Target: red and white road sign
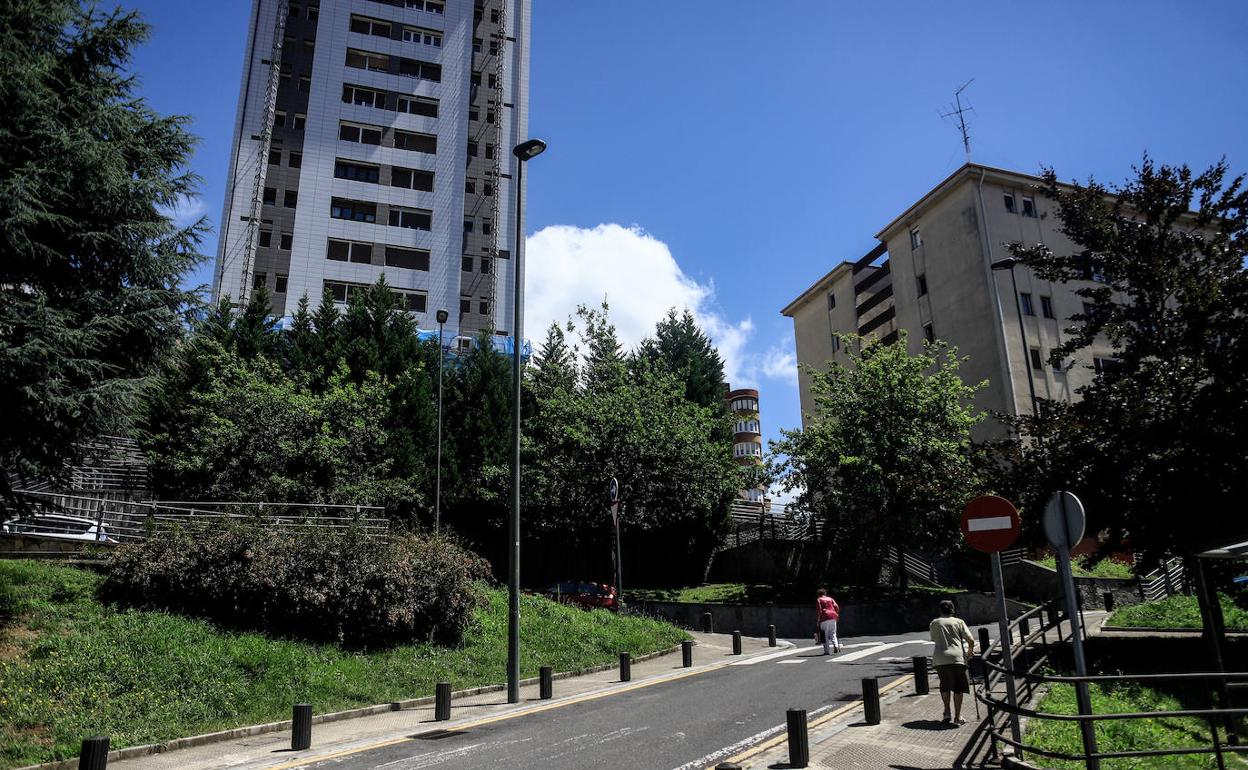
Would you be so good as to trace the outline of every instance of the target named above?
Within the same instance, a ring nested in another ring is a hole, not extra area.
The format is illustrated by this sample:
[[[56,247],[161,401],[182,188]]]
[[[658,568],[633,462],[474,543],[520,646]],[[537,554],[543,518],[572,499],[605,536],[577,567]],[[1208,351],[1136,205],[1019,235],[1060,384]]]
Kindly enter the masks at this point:
[[[970,501],[964,509],[961,518],[961,530],[968,544],[980,552],[993,553],[1006,549],[1016,541],[1020,530],[1020,517],[1014,505],[1000,496],[987,495],[978,497]]]

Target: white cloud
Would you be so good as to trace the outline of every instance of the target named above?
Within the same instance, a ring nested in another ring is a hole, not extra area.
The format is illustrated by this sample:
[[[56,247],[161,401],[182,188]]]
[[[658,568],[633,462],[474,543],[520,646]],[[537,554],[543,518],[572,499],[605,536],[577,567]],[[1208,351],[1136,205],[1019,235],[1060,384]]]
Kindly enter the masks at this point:
[[[768,349],[764,355],[761,364],[763,373],[769,378],[796,385],[798,378],[798,372],[792,336],[788,336]]]
[[[183,194],[173,206],[162,209],[162,214],[171,219],[176,227],[183,228],[193,224],[206,214],[207,206],[199,196],[191,197]]]
[[[757,385],[759,373],[772,377],[781,369],[769,367],[747,348],[755,328],[749,316],[733,322],[715,305],[713,284],[702,284],[685,274],[667,246],[637,226],[627,227],[612,223],[590,228],[563,225],[547,226],[526,240],[526,335],[539,343],[551,322],[563,323],[579,304],[596,306],[605,298],[610,306],[610,316],[622,344],[629,349],[653,332],[656,323],[670,308],[689,309],[714,343],[725,363],[725,375],[734,387]],[[796,369],[791,375],[783,374],[776,378],[787,381],[796,377]]]

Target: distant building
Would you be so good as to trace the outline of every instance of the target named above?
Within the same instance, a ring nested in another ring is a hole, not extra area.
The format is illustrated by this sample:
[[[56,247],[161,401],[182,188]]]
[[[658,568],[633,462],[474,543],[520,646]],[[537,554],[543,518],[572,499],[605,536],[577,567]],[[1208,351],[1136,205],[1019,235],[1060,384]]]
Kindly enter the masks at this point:
[[[755,389],[728,390],[725,396],[725,400],[734,418],[733,456],[737,463],[744,466],[762,466],[763,456],[759,403],[759,392]],[[756,488],[744,489],[740,491],[740,499],[762,505],[765,501],[765,488],[760,486]]]
[[[1018,296],[1016,300],[1009,270],[992,271],[990,264],[1009,256],[1007,243],[1046,244],[1057,253],[1072,253],[1074,246],[1061,232],[1055,204],[1035,193],[1039,177],[975,164],[965,164],[876,233],[877,245],[856,261],[840,263],[780,311],[793,320],[798,364],[823,369],[831,360],[847,361],[837,334],[872,335],[884,344],[897,340],[901,328],[907,331],[910,350],[919,351],[925,339],[942,339],[957,347],[960,355],[970,356],[960,371],[965,382],[990,381],[977,397],[976,408],[1010,414],[1031,413],[1030,374],[1037,398],[1073,401],[1077,389],[1089,383],[1096,371],[1115,362],[1108,341],[1097,344],[1057,367],[1048,364],[1051,350],[1062,342],[1071,315],[1085,311],[1084,299],[1074,293],[1096,279],[1071,283],[1044,282],[1025,267],[1014,267]],[[804,426],[815,412],[809,373],[799,372],[799,387]],[[977,429],[982,437],[1000,429],[990,420]],[[1020,330],[1020,306],[1026,345]]]

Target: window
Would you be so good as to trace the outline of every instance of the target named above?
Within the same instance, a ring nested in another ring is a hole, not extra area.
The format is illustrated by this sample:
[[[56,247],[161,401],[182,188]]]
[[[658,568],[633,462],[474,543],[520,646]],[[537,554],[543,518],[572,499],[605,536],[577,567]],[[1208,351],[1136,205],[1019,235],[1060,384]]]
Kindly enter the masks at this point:
[[[483,194],[486,196],[493,196],[493,186],[490,182],[485,182],[483,190]]]
[[[437,82],[441,81],[441,65],[414,59],[399,58],[399,64],[398,71],[400,75]]]
[[[293,151],[289,153],[288,165],[292,168],[301,168],[302,153]]]
[[[934,343],[935,339],[933,324],[930,322],[923,326],[924,337],[927,342]]]
[[[1004,195],[1004,204],[1005,208],[1008,213],[1016,213],[1016,207],[1014,195],[1010,192],[1006,192]]]
[[[473,71],[470,76],[470,81],[471,85],[476,86],[481,86],[481,73],[478,71]]]
[[[335,165],[334,176],[338,178],[377,184],[379,180],[379,167],[338,159]]]
[[[1105,277],[1099,265],[1097,265],[1089,255],[1085,254],[1077,259],[1081,264],[1082,279],[1087,281],[1106,282]]]
[[[331,201],[331,217],[353,221],[372,223],[376,223],[376,204],[372,203],[335,198]]]
[[[266,285],[267,273],[261,272],[257,272],[253,274],[253,288],[256,289],[264,288]]]
[[[345,66],[373,71],[389,72],[389,56],[355,49],[347,49]]]
[[[1063,374],[1065,370],[1065,363],[1062,361],[1059,361],[1052,363],[1052,369],[1055,374]]]
[[[916,278],[917,288],[917,296],[922,297],[928,293],[927,283],[925,274],[921,274]]]
[[[1051,296],[1040,296],[1041,304],[1041,309],[1043,317],[1049,319],[1055,319]]]
[[[275,293],[286,293],[287,289],[288,275],[282,274],[275,274],[275,287],[274,289]]]
[[[1035,217],[1037,216],[1034,198],[1033,196],[1022,196],[1022,215],[1026,217]]]
[[[466,233],[470,233],[474,232],[474,221],[470,219],[465,219],[463,225],[463,231]]]
[[[460,302],[460,314],[467,314],[471,312],[471,299],[461,297]]]
[[[491,23],[495,24],[499,24],[499,13],[498,9],[491,9]]]
[[[347,84],[343,88],[342,102],[346,103],[385,109],[385,92]]]
[[[288,8],[288,18],[298,18],[300,11],[300,6],[296,4],[292,3]]]
[[[280,234],[280,243],[279,247],[281,250],[290,251],[293,245],[293,233],[289,232],[284,232]]]
[[[485,159],[493,159],[495,156],[495,146],[492,144],[486,144]]]
[[[394,148],[432,154],[436,153],[437,136],[396,130],[393,135],[393,144]]]
[[[418,97],[401,97],[398,99],[397,110],[402,112],[430,117],[438,118],[438,100]]]
[[[498,55],[498,42],[495,40],[491,40],[489,44],[489,51],[490,55]]]
[[[371,145],[380,145],[382,137],[382,127],[340,122],[339,139],[343,141],[353,142]]]
[[[373,35],[386,38],[390,38],[391,34],[391,26],[389,22],[353,15],[350,17],[350,31],[362,34]]]
[[[268,230],[259,230],[258,241],[260,247],[265,248],[269,247],[271,244],[271,238],[272,232]]]
[[[315,41],[312,39],[304,39],[302,43],[304,51],[309,55],[313,53],[315,49]]]
[[[469,157],[477,157],[478,153],[478,145],[476,142],[468,141],[467,153]]]
[[[272,165],[281,165],[282,155],[282,151],[279,149],[270,149],[268,157],[268,163]]]
[[[440,33],[434,31],[411,27],[405,27],[402,32],[402,40],[406,42],[419,43],[436,47],[441,47],[442,43],[442,37]]]
[[[492,235],[492,221],[487,219],[482,221],[482,227],[481,231],[483,235]]]
[[[306,114],[296,113],[293,120],[293,128],[296,130],[304,130],[306,123]]]
[[[489,302],[485,299],[480,299],[478,305],[478,312],[484,315],[489,313]]]
[[[263,193],[263,204],[274,205],[276,204],[276,194],[277,192],[275,188],[265,187]]]
[[[422,313],[426,311],[427,303],[427,298],[425,294],[412,292],[399,291],[398,293],[403,301],[405,308],[408,312],[418,312]]]
[[[466,272],[473,272],[474,263],[473,258],[469,256],[463,256],[461,259],[461,271]]]
[[[441,2],[435,2],[435,0],[405,0],[405,6],[410,9],[423,10],[430,13],[441,14],[444,12],[444,4]]]
[[[840,339],[834,331],[831,336],[831,345],[833,353],[835,353],[839,351],[841,344]]]
[[[274,114],[274,127],[280,128],[286,126],[286,112],[282,110],[276,110]]]
[[[471,194],[475,193],[475,188],[476,180],[471,177],[467,177],[465,183],[465,192]]]
[[[410,209],[404,209],[392,206],[389,212],[389,225],[399,227],[422,230],[430,230],[432,212],[426,210]]]
[[[319,9],[316,7],[309,7],[307,10],[307,16],[308,20],[315,22],[318,20],[319,14]]]
[[[922,241],[919,229],[917,227],[911,229],[909,233],[910,239],[910,244],[912,249],[917,249],[922,245]]]
[[[1096,312],[1096,308],[1094,304],[1085,302],[1082,305],[1082,313],[1086,320],[1092,320]]]
[[[487,257],[482,257],[480,261],[480,272],[483,274],[489,274],[491,271],[491,259]]]
[[[1118,360],[1110,358],[1101,358],[1097,357],[1093,359],[1094,369],[1098,375],[1108,374],[1114,372],[1119,368],[1120,364]]]
[[[338,261],[346,261],[357,263],[370,264],[372,260],[372,244],[339,240],[335,239],[328,239],[327,251],[326,255],[327,259]]]
[[[434,177],[433,173],[425,171],[400,167],[392,167],[391,176],[391,186],[422,191],[432,191]]]
[[[491,124],[495,123],[495,111],[492,109],[487,109],[486,118],[487,123]]]
[[[488,78],[487,80],[489,88],[494,89],[498,88],[498,79],[496,73],[492,72],[488,74]]]
[[[1022,313],[1023,315],[1030,316],[1034,316],[1035,314],[1031,293],[1024,293],[1020,292],[1019,297]]]
[[[284,197],[283,206],[289,208],[297,208],[297,191],[291,190],[286,190],[284,193]]]
[[[1030,362],[1033,370],[1041,370],[1043,366],[1040,348],[1030,348]]]
[[[305,92],[310,92],[311,81],[310,77],[306,76],[301,76],[298,80],[298,90]]]
[[[472,47],[473,53],[481,53],[482,49],[482,43],[483,41],[479,38],[473,38]]]
[[[430,270],[430,252],[425,250],[410,249],[387,246],[385,250],[385,266],[426,271]]]

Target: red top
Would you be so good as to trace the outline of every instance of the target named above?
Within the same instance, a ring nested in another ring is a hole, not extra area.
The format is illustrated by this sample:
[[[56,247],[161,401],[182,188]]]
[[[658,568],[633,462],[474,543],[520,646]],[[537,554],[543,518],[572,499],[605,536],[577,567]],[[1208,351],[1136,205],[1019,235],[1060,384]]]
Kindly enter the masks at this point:
[[[818,620],[820,622],[827,620],[837,620],[839,617],[839,605],[830,596],[822,596],[817,598]]]

